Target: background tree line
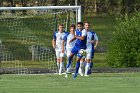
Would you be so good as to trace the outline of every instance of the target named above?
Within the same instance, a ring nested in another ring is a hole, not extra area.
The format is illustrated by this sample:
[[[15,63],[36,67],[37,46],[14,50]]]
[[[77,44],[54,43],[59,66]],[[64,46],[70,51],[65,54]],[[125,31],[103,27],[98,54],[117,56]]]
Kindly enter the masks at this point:
[[[81,5],[82,7],[82,13],[86,14],[101,13],[105,13],[111,15],[128,14],[132,13],[136,11],[140,11],[140,0],[77,0],[78,5]],[[57,5],[75,5],[75,0],[0,0],[0,4],[1,8],[3,6],[40,6]]]

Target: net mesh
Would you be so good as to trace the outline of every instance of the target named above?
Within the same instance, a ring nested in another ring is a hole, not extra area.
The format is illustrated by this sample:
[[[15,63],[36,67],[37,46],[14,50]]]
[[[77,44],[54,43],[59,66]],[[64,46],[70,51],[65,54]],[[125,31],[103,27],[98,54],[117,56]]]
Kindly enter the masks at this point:
[[[39,73],[53,73],[57,71],[56,65],[56,61],[55,52],[51,45],[51,42],[53,34],[57,29],[57,25],[62,23],[65,27],[65,29],[67,32],[70,24],[75,24],[76,20],[75,11],[75,9],[59,9],[55,10],[51,9],[47,10],[43,9],[41,10],[18,10],[0,11],[0,59],[1,73],[14,73],[18,74]]]

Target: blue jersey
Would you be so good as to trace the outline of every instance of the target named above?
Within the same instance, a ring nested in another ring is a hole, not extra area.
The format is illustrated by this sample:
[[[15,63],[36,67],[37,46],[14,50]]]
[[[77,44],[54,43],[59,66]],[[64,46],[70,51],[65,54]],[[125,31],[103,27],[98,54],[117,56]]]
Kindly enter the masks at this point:
[[[84,40],[76,39],[76,41],[75,46],[80,49],[86,49],[86,45],[87,37],[87,33],[84,28],[82,31],[78,31],[80,30],[78,28],[75,32],[75,35],[80,36],[85,36]]]

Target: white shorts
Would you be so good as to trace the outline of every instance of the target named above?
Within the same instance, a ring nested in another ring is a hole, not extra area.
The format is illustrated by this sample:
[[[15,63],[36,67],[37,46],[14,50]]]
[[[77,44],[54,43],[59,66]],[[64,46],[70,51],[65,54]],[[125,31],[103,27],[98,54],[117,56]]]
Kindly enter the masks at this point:
[[[68,56],[69,58],[69,56],[71,52],[72,48],[68,48],[66,51],[67,58]]]
[[[56,54],[56,58],[59,59],[60,57],[64,57],[65,56],[65,52],[63,53],[62,54],[61,50],[55,50]]]
[[[86,56],[84,56],[81,58],[91,59],[92,54],[92,50],[90,49],[86,49]]]
[[[86,49],[86,59],[91,59],[92,54],[92,50],[90,49]]]

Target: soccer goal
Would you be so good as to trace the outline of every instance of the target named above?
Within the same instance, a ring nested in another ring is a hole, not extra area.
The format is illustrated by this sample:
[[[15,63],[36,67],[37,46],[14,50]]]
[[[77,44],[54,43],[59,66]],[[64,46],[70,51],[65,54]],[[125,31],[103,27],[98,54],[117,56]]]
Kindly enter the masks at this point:
[[[54,31],[58,30],[57,29],[57,25],[59,24],[63,24],[65,26],[65,30],[69,32],[69,28],[70,24],[74,24],[77,22],[81,21],[81,6],[41,6],[39,7],[0,7],[0,59],[0,68],[1,73],[23,74],[42,73],[52,73],[56,72],[56,63],[55,52],[51,45],[51,41],[53,36]]]

